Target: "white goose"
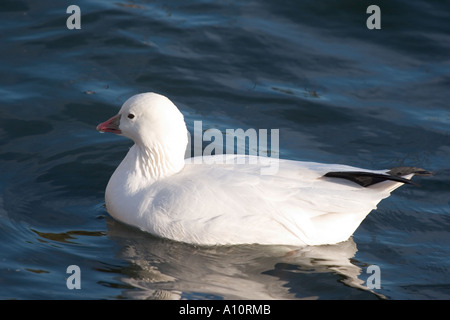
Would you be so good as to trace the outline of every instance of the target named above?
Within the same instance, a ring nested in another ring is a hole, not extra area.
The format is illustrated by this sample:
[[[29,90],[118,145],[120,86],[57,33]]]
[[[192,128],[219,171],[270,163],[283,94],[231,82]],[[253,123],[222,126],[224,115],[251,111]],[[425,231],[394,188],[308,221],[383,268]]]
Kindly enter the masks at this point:
[[[167,97],[154,93],[144,93],[133,96],[125,102],[117,115],[97,126],[97,130],[125,136],[133,140],[134,144],[109,180],[105,196],[107,211],[116,219],[157,236],[197,245],[267,244],[290,245],[298,246],[332,244],[347,240],[379,202],[404,183],[411,183],[409,179],[415,174],[431,174],[423,169],[407,167],[375,171],[340,165],[257,157],[257,163],[238,164],[238,161],[226,161],[232,164],[200,164],[184,157],[188,141],[188,133],[182,113]],[[270,175],[261,175],[261,169],[272,165],[277,161],[278,173]],[[251,157],[247,155],[226,155],[235,159],[239,157]]]

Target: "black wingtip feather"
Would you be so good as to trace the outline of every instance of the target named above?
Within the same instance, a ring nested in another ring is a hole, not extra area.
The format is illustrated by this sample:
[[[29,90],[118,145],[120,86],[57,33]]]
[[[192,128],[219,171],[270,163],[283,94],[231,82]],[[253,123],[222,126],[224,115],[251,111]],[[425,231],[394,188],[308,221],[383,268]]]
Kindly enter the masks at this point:
[[[413,184],[413,182],[408,179],[393,175],[381,174],[374,173],[368,172],[358,172],[350,171],[348,172],[329,172],[323,176],[325,177],[338,178],[345,179],[356,183],[361,186],[366,187],[388,180],[393,181],[400,182],[408,184]]]
[[[408,179],[402,177],[410,174],[419,175],[432,175],[432,173],[426,170],[420,168],[412,167],[396,167],[387,172],[387,174],[383,174],[368,172],[359,171],[337,172],[329,172],[324,175],[325,177],[338,178],[345,179],[354,182],[363,187],[368,187],[381,182],[386,181],[392,181],[399,182],[407,184],[417,185],[417,184]]]

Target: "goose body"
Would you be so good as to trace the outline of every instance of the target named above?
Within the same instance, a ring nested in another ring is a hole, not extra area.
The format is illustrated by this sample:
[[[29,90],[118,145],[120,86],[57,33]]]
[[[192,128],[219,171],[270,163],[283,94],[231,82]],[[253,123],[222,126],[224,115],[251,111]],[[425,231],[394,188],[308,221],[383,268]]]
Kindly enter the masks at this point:
[[[371,211],[395,189],[405,183],[415,174],[429,174],[425,170],[407,167],[385,170],[368,170],[343,165],[308,162],[244,155],[219,155],[201,159],[184,159],[187,142],[187,130],[182,114],[168,98],[154,93],[143,93],[132,97],[126,101],[117,115],[96,127],[100,132],[111,132],[128,137],[135,143],[112,175],[106,188],[105,199],[108,213],[116,219],[157,236],[183,242],[200,245],[267,244],[294,245],[298,246],[332,244],[347,240]],[[263,168],[272,168],[276,165],[278,169],[274,174],[261,175]]]

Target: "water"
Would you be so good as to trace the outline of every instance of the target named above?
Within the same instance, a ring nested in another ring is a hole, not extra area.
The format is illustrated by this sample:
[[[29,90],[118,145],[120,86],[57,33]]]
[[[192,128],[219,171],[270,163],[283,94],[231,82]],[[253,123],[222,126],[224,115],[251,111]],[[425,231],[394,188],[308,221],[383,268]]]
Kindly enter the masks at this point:
[[[381,30],[368,30],[366,25],[368,1],[185,1],[77,1],[81,9],[81,30],[66,29],[68,1],[2,1],[0,5],[0,192],[0,299],[305,299],[450,299],[449,259],[450,233],[450,106],[450,25],[449,1],[376,1],[381,9]],[[122,103],[133,94],[152,90],[169,96],[183,111],[190,131],[195,120],[203,120],[203,128],[280,129],[280,156],[292,159],[346,164],[375,169],[404,165],[421,166],[436,173],[433,177],[415,179],[421,187],[403,186],[371,213],[349,241],[333,246],[288,249],[276,247],[248,246],[204,248],[161,240],[114,221],[104,209],[104,190],[108,179],[131,145],[129,140],[110,134],[99,135],[94,126],[115,114]],[[75,264],[81,269],[81,289],[68,290],[66,268]],[[370,264],[380,267],[380,288],[368,289]]]

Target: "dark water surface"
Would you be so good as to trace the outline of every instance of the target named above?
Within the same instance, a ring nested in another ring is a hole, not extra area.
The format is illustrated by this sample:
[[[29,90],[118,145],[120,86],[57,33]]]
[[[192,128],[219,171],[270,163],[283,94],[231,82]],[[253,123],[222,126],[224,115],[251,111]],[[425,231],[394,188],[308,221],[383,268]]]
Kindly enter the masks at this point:
[[[450,2],[446,1],[204,1],[76,1],[81,9],[81,30],[68,30],[66,26],[68,1],[0,1],[0,299],[228,299],[233,298],[272,299],[450,299]],[[195,120],[203,120],[203,128],[280,129],[280,157],[293,159],[348,164],[377,170],[405,164],[433,170],[435,176],[415,179],[421,187],[403,186],[371,213],[349,241],[333,246],[309,247],[288,251],[279,247],[245,246],[202,248],[158,239],[111,220],[104,207],[104,190],[110,176],[132,143],[118,135],[96,133],[95,126],[115,114],[128,96],[150,90],[169,96],[183,111],[190,131]],[[381,30],[368,30],[366,8],[377,3],[381,9]],[[66,288],[68,265],[81,267],[81,290]],[[380,289],[367,289],[370,264],[380,267]]]

